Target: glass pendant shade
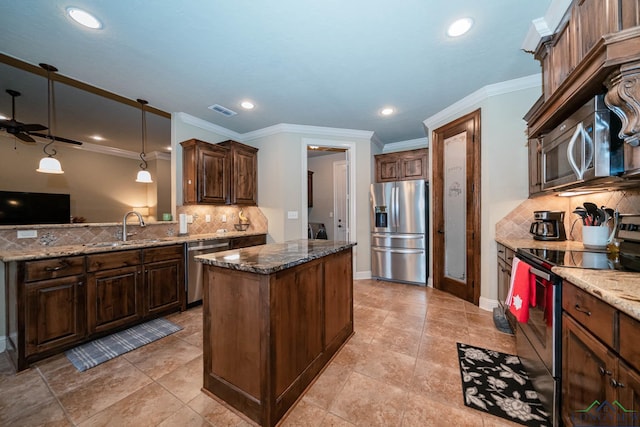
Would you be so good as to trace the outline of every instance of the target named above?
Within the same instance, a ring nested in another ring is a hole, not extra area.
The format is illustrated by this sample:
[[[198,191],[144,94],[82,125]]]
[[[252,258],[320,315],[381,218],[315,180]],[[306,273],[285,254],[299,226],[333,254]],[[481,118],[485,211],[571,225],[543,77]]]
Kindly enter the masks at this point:
[[[151,177],[150,172],[149,172],[145,170],[139,170],[137,174],[136,182],[145,183],[151,183],[153,182]]]
[[[36,169],[37,172],[53,174],[63,174],[64,172],[62,169],[60,162],[56,159],[52,157],[44,157],[40,160],[38,169]]]

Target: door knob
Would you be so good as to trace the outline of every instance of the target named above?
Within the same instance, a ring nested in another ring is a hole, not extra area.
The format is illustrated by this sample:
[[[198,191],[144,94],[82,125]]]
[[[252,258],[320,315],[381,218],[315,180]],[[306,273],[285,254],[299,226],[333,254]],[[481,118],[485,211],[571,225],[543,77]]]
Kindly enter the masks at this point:
[[[437,233],[442,234],[444,234],[444,230],[439,229],[438,231],[437,229]]]

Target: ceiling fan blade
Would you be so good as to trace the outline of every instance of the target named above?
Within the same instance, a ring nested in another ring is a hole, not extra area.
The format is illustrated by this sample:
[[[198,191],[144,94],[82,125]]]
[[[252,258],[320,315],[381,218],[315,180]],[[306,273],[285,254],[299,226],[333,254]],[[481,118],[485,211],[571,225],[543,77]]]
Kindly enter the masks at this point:
[[[31,143],[35,143],[36,141],[31,137],[28,134],[20,132],[21,133],[16,133],[15,136],[19,139],[24,142]]]
[[[47,127],[39,124],[25,124],[21,126],[24,130],[28,132],[39,131],[48,129]]]
[[[63,142],[75,145],[83,145],[83,142],[81,142],[61,137],[57,136],[53,136],[53,138],[57,141]],[[31,135],[36,136],[42,138],[48,139],[50,137],[46,134],[32,132]]]

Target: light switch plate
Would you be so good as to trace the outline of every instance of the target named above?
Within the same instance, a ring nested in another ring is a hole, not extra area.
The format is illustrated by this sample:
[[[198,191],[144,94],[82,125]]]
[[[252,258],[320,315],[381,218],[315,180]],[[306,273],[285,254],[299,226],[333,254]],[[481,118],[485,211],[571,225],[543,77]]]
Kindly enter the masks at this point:
[[[29,238],[37,238],[37,230],[18,230],[17,233],[17,237],[18,239]]]
[[[224,222],[222,223],[227,222],[227,218],[226,214],[223,214],[221,218],[221,221]]]
[[[193,223],[193,215],[187,215],[186,218],[187,223],[189,224]]]
[[[298,211],[288,211],[287,214],[287,218],[290,219],[298,219]]]
[[[207,223],[211,222],[211,216],[210,214],[206,214],[205,216],[205,220]]]

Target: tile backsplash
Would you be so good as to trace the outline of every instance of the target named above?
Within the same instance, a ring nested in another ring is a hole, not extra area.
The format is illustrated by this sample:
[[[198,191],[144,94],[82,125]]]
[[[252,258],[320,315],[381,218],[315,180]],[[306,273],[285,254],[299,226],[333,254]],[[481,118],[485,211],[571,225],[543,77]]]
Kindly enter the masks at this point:
[[[47,247],[73,245],[114,241],[122,239],[122,223],[96,224],[82,224],[45,225],[27,226],[5,226],[0,228],[0,251],[29,250]],[[246,231],[267,233],[268,227],[267,220],[258,207],[254,206],[245,207],[231,206],[192,205],[177,207],[177,214],[184,213],[193,216],[193,223],[188,224],[188,234],[193,235],[215,233],[221,229],[235,231],[234,224],[238,223],[238,214],[241,208],[251,224]],[[179,225],[176,218],[172,221],[148,222],[146,227],[141,227],[134,221],[135,217],[130,217],[127,223],[127,230],[136,234],[131,240],[150,239],[177,236],[179,231]],[[38,233],[36,238],[17,238],[17,230],[34,230]],[[226,215],[227,222],[222,222],[222,215]],[[210,215],[210,222],[206,221],[206,215]]]
[[[531,238],[529,232],[530,226],[533,221],[533,212],[539,210],[556,210],[565,211],[565,226],[568,240],[582,241],[582,224],[577,215],[572,213],[574,209],[586,202],[592,202],[599,206],[604,206],[617,210],[622,214],[640,214],[640,189],[631,190],[605,192],[569,197],[561,197],[552,195],[528,199],[524,201],[496,224],[496,237],[508,239],[524,239]]]

